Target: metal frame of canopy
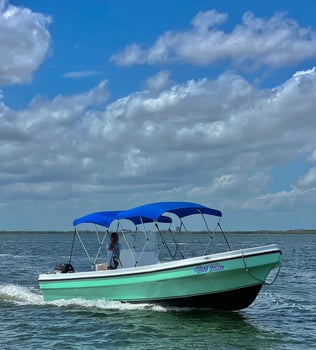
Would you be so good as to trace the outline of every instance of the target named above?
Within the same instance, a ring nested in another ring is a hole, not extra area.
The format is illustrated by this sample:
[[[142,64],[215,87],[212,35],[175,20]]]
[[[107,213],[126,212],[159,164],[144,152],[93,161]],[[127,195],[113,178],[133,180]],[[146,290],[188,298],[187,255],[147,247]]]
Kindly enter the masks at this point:
[[[75,228],[69,260],[69,265],[72,259],[75,237],[77,236],[91,264],[91,269],[94,269],[101,253],[103,247],[108,236],[110,235],[109,230],[110,225],[117,220],[117,227],[115,231],[119,232],[123,238],[133,262],[133,266],[138,266],[149,244],[152,240],[154,236],[157,232],[161,240],[162,244],[166,249],[172,260],[176,259],[178,252],[183,260],[184,256],[181,250],[179,244],[176,240],[171,229],[172,219],[165,214],[175,215],[179,219],[180,225],[180,231],[184,228],[185,232],[189,232],[186,227],[182,219],[190,215],[199,214],[202,216],[206,229],[209,235],[209,239],[205,249],[204,254],[206,253],[218,227],[220,229],[230,250],[231,248],[221,227],[220,222],[222,214],[220,211],[206,207],[202,205],[190,202],[160,202],[156,203],[152,203],[136,207],[126,210],[97,212],[86,215],[74,220],[73,224]],[[92,259],[79,233],[77,226],[84,223],[90,223],[95,225],[95,232],[97,237],[98,247],[96,256]],[[135,241],[131,247],[131,242],[127,239],[125,230],[122,223],[125,219],[131,222],[135,225],[135,239],[141,225],[145,241],[140,253],[137,255],[135,249]],[[168,232],[171,234],[172,239],[176,252],[172,253],[171,248],[164,238],[161,230],[158,224],[162,223],[169,224]],[[204,216],[206,214],[218,217],[219,219],[214,230],[210,231],[206,220]],[[100,232],[97,226],[105,227],[105,231],[102,238],[99,237]],[[146,224],[152,224],[153,231],[146,228]]]

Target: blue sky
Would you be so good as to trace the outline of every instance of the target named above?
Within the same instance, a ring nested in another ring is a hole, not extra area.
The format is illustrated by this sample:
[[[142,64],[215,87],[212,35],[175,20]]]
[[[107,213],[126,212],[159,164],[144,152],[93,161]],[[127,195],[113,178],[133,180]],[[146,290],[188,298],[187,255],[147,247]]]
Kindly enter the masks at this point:
[[[176,200],[195,201],[223,211],[223,229],[233,230],[316,228],[315,215],[316,191],[316,22],[313,1],[177,1],[73,1],[0,1],[0,230],[49,230],[70,229],[74,218],[94,211],[123,209],[153,201]]]

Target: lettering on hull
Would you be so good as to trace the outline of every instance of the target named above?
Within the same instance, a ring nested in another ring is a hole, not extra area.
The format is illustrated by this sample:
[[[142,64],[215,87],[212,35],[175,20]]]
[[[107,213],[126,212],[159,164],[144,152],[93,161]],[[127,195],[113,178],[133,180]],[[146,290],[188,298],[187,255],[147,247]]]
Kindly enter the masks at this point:
[[[194,272],[198,274],[200,274],[210,272],[214,272],[223,271],[224,269],[224,265],[218,263],[214,263],[216,264],[204,265],[198,266],[194,268]]]

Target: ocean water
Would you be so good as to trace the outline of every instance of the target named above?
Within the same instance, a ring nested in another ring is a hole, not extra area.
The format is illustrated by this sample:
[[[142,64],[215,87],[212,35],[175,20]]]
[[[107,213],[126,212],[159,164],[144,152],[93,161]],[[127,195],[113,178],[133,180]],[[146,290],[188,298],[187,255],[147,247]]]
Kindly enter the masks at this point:
[[[256,300],[249,308],[236,312],[222,312],[211,310],[191,310],[169,309],[147,304],[141,305],[122,304],[117,302],[76,300],[45,303],[38,288],[38,274],[52,270],[57,262],[67,262],[72,239],[72,235],[56,233],[46,234],[28,232],[24,234],[0,233],[0,256],[1,260],[0,281],[0,349],[11,349],[181,349],[316,349],[316,234],[229,234],[228,238],[233,248],[245,247],[275,243],[280,245],[283,253],[281,270],[276,281],[271,285],[264,286]]]

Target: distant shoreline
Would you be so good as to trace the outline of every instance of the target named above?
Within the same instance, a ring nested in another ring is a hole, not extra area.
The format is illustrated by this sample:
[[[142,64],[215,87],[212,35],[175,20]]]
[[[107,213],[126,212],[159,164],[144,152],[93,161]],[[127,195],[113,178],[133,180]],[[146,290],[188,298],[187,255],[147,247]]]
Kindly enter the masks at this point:
[[[294,229],[290,230],[255,230],[235,231],[229,230],[223,232],[226,234],[316,234],[316,229]],[[48,231],[34,230],[27,230],[23,231],[17,230],[2,230],[1,229],[0,234],[25,234],[29,233],[52,234],[73,234],[73,231],[59,231],[61,230],[56,231],[52,230]],[[93,233],[96,231],[81,231],[81,233]],[[206,232],[192,231],[195,233],[208,233]],[[173,233],[180,233],[175,231],[174,231]],[[181,233],[185,233],[187,232],[183,232]],[[218,230],[217,233],[219,233]]]
[[[247,231],[225,231],[225,233],[244,234],[316,234],[316,229],[294,229],[290,230],[267,230]]]

